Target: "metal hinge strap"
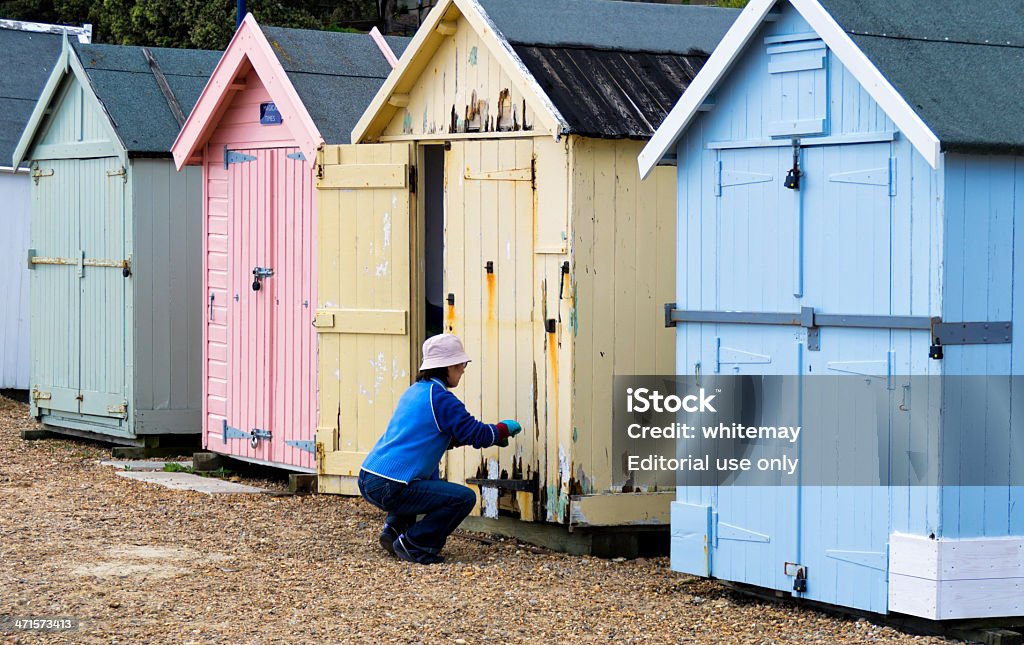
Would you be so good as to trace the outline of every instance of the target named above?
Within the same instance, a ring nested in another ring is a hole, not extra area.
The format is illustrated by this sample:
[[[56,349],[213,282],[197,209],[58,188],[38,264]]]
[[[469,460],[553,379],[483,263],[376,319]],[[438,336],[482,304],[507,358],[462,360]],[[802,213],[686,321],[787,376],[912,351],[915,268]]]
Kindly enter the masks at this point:
[[[256,160],[257,156],[250,155],[240,152],[229,150],[225,144],[224,149],[224,167],[228,168],[229,165],[237,163],[242,163]]]
[[[955,323],[943,322],[939,317],[915,316],[856,315],[816,313],[812,307],[805,307],[798,313],[719,311],[677,309],[675,303],[667,303],[665,307],[665,327],[673,327],[680,323],[749,324],[805,327],[808,331],[808,349],[816,352],[819,348],[818,329],[824,327],[903,330],[929,330],[933,345],[1006,344],[1012,342],[1012,321],[961,322]]]
[[[303,451],[315,454],[316,450],[314,441],[308,440],[288,440],[284,442],[287,445]]]

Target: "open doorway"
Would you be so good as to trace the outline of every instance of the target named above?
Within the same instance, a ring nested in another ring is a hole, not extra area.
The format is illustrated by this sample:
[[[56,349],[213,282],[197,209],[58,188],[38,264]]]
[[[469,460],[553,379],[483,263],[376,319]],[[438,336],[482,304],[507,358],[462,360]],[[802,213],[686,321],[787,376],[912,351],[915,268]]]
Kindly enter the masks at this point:
[[[424,253],[425,339],[443,332],[444,281],[444,174],[445,152],[443,145],[428,145],[423,147],[423,170],[424,230]]]

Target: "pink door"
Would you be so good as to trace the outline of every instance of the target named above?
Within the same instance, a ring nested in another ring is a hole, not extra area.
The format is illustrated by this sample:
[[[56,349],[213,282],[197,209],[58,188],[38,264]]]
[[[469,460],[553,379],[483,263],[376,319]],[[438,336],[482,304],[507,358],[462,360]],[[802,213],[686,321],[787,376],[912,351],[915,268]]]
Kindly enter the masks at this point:
[[[315,384],[311,301],[314,291],[312,233],[313,194],[312,171],[296,149],[247,149],[228,152],[230,220],[230,304],[228,343],[231,369],[225,434],[229,454],[263,462],[306,469],[313,468]]]

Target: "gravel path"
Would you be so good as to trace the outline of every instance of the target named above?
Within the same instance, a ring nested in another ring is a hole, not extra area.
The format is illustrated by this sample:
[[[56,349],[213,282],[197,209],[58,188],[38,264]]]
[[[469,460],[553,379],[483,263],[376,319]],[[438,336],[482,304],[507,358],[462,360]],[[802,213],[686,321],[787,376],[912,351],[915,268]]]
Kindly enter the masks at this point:
[[[331,496],[214,496],[170,490],[117,477],[113,468],[98,465],[110,452],[98,444],[60,439],[23,442],[17,432],[29,426],[27,406],[0,398],[0,616],[79,616],[82,630],[64,634],[0,633],[2,642],[176,643],[325,642],[571,642],[575,641],[741,643],[944,643],[952,641],[911,636],[861,620],[838,619],[819,612],[739,597],[718,584],[671,572],[666,558],[617,562],[555,554],[503,540],[490,544],[458,535],[449,540],[447,564],[425,568],[387,558],[375,543],[380,514],[361,501]],[[246,482],[281,489],[279,481]]]

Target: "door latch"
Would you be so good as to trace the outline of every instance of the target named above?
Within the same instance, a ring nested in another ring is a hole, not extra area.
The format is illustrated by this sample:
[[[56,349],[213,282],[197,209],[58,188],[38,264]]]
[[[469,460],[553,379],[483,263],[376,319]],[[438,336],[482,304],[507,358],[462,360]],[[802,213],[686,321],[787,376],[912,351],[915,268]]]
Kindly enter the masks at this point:
[[[252,284],[252,291],[261,291],[263,279],[271,277],[274,275],[274,269],[267,267],[260,267],[258,266],[253,269],[252,273],[254,277],[254,280]]]

